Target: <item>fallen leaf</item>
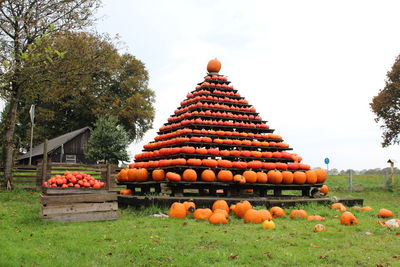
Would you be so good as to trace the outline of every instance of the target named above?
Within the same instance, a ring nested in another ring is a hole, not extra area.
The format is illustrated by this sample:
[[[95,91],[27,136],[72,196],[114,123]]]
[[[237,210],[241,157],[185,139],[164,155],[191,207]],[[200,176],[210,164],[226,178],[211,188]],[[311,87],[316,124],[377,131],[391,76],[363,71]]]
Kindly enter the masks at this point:
[[[377,264],[376,267],[385,267],[383,265],[379,264]]]
[[[159,244],[159,241],[157,240],[153,240],[153,244],[159,245],[157,244]]]
[[[206,246],[199,246],[195,248],[202,249],[210,249]]]
[[[231,259],[235,259],[240,255],[236,254],[234,255],[230,255],[229,258]]]
[[[272,255],[269,253],[271,252],[265,251],[263,252],[262,253],[262,254],[267,255],[268,258],[271,259],[272,259]]]
[[[327,259],[329,257],[326,255],[324,256],[320,256],[319,259]]]
[[[365,232],[365,235],[372,235],[372,233],[370,232]]]
[[[183,224],[182,222],[182,226],[184,226],[188,225],[188,222],[184,222]]]
[[[112,256],[113,255],[110,251],[107,255],[108,256]]]
[[[391,257],[393,258],[397,259],[395,258],[400,258],[400,256],[395,256],[397,255]]]
[[[400,236],[400,232],[398,232],[394,235],[399,236]]]
[[[314,244],[310,244],[310,248],[311,247],[317,248],[321,246],[319,246]]]
[[[112,241],[112,239],[110,238],[106,238],[103,240],[108,241]]]
[[[21,230],[17,229],[16,230],[17,233],[23,232]]]

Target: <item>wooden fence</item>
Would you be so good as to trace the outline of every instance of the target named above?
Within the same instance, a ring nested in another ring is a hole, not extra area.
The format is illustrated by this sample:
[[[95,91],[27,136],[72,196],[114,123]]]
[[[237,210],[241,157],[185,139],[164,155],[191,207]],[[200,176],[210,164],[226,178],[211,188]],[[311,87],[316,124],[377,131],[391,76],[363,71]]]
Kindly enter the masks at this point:
[[[41,190],[41,186],[44,181],[57,174],[62,174],[66,171],[75,172],[82,172],[91,176],[101,181],[106,183],[107,189],[111,191],[115,191],[122,188],[115,183],[115,175],[121,170],[116,165],[108,164],[98,164],[100,165],[92,164],[93,165],[77,164],[53,163],[48,162],[47,164],[29,165],[16,165],[13,169],[13,184],[14,188],[28,189],[33,190]],[[0,180],[4,181],[4,168],[0,168]]]

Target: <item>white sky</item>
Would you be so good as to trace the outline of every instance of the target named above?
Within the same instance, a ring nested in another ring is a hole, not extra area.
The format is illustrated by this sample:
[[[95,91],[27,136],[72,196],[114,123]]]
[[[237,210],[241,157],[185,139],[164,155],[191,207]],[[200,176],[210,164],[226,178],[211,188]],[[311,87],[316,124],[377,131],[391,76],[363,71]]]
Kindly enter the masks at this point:
[[[122,50],[131,53],[145,63],[150,75],[150,86],[156,93],[156,115],[152,130],[147,133],[142,141],[131,146],[129,151],[132,156],[141,151],[143,145],[154,139],[158,130],[186,96],[205,75],[207,61],[216,57],[222,62],[221,74],[227,75],[235,87],[257,110],[263,119],[294,148],[293,152],[302,156],[304,162],[314,167],[323,166],[324,157],[329,157],[331,161],[330,168],[347,169],[362,169],[388,166],[386,162],[390,157],[400,162],[400,151],[398,146],[392,146],[386,149],[381,148],[381,130],[374,120],[374,116],[369,107],[372,98],[384,86],[386,75],[400,51],[399,17],[400,1],[242,1],[208,1],[103,0],[104,5],[99,14],[102,18],[97,25],[97,30],[119,36],[124,43]]]

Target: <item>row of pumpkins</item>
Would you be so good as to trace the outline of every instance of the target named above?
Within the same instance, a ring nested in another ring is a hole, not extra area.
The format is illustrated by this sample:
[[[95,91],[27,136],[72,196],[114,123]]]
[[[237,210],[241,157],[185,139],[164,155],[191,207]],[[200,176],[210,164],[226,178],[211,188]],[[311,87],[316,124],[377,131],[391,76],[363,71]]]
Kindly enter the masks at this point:
[[[255,210],[249,201],[245,200],[229,206],[225,200],[218,200],[213,203],[212,208],[198,208],[197,210],[194,202],[187,201],[182,203],[175,202],[170,206],[169,213],[169,217],[174,218],[186,218],[187,216],[191,216],[195,219],[202,220],[207,220],[212,224],[228,224],[229,213],[233,213],[239,218],[243,219],[245,223],[254,223],[258,224],[262,223],[262,227],[266,229],[275,229],[275,224],[273,218],[286,217],[286,211],[280,207],[276,206],[272,207],[270,210],[264,209]],[[353,213],[346,211],[346,207],[341,203],[333,203],[331,208],[343,213],[340,216],[340,223],[344,225],[357,225],[358,221]],[[305,210],[299,209],[295,209],[290,212],[289,217],[293,219],[303,219],[321,221],[325,220],[324,217],[317,215],[309,216]],[[387,209],[380,209],[377,215],[381,218],[390,218],[394,216],[393,212]],[[327,229],[322,225],[317,225],[313,228],[315,232],[324,231]],[[368,212],[374,210],[370,207],[366,206],[358,209],[359,211]]]
[[[194,182],[200,180],[206,182],[212,182],[216,181],[221,182],[233,182],[241,184],[250,183],[292,184],[309,184],[324,183],[327,178],[327,173],[324,169],[320,169],[304,171],[294,171],[296,172],[287,171],[271,170],[267,172],[249,170],[245,170],[244,172],[234,174],[232,171],[223,169],[216,173],[213,169],[206,169],[202,171],[200,176],[196,170],[189,168],[184,170],[182,174],[175,172],[167,172],[162,169],[154,169],[151,173],[145,168],[127,168],[121,170],[117,175],[117,180],[121,182],[144,182],[149,180],[158,181],[163,181],[166,179],[170,181],[181,181]]]

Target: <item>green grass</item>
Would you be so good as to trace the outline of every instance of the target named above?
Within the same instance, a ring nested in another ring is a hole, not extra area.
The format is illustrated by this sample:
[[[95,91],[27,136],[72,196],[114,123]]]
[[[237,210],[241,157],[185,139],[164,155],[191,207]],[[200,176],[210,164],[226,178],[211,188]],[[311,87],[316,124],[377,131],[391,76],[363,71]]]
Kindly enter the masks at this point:
[[[328,232],[314,233],[312,229],[316,222],[286,218],[279,218],[274,220],[277,226],[276,230],[265,230],[255,224],[247,224],[231,215],[228,224],[220,226],[211,225],[207,222],[189,219],[152,218],[148,215],[168,210],[153,207],[138,211],[131,209],[120,210],[120,217],[117,221],[72,223],[44,222],[39,219],[39,194],[22,190],[11,192],[0,192],[0,266],[230,266],[357,266],[400,266],[399,236],[400,230],[392,230],[377,225],[376,211],[381,208],[391,209],[398,218],[400,213],[400,194],[396,189],[392,192],[382,190],[358,192],[331,192],[331,195],[361,197],[365,199],[365,204],[373,207],[375,211],[370,213],[354,212],[360,223],[356,226],[341,226],[338,217],[339,213],[326,206],[310,205],[302,207],[311,215],[317,214],[327,218],[323,223],[327,228]],[[329,181],[331,187],[337,186],[335,181]]]

